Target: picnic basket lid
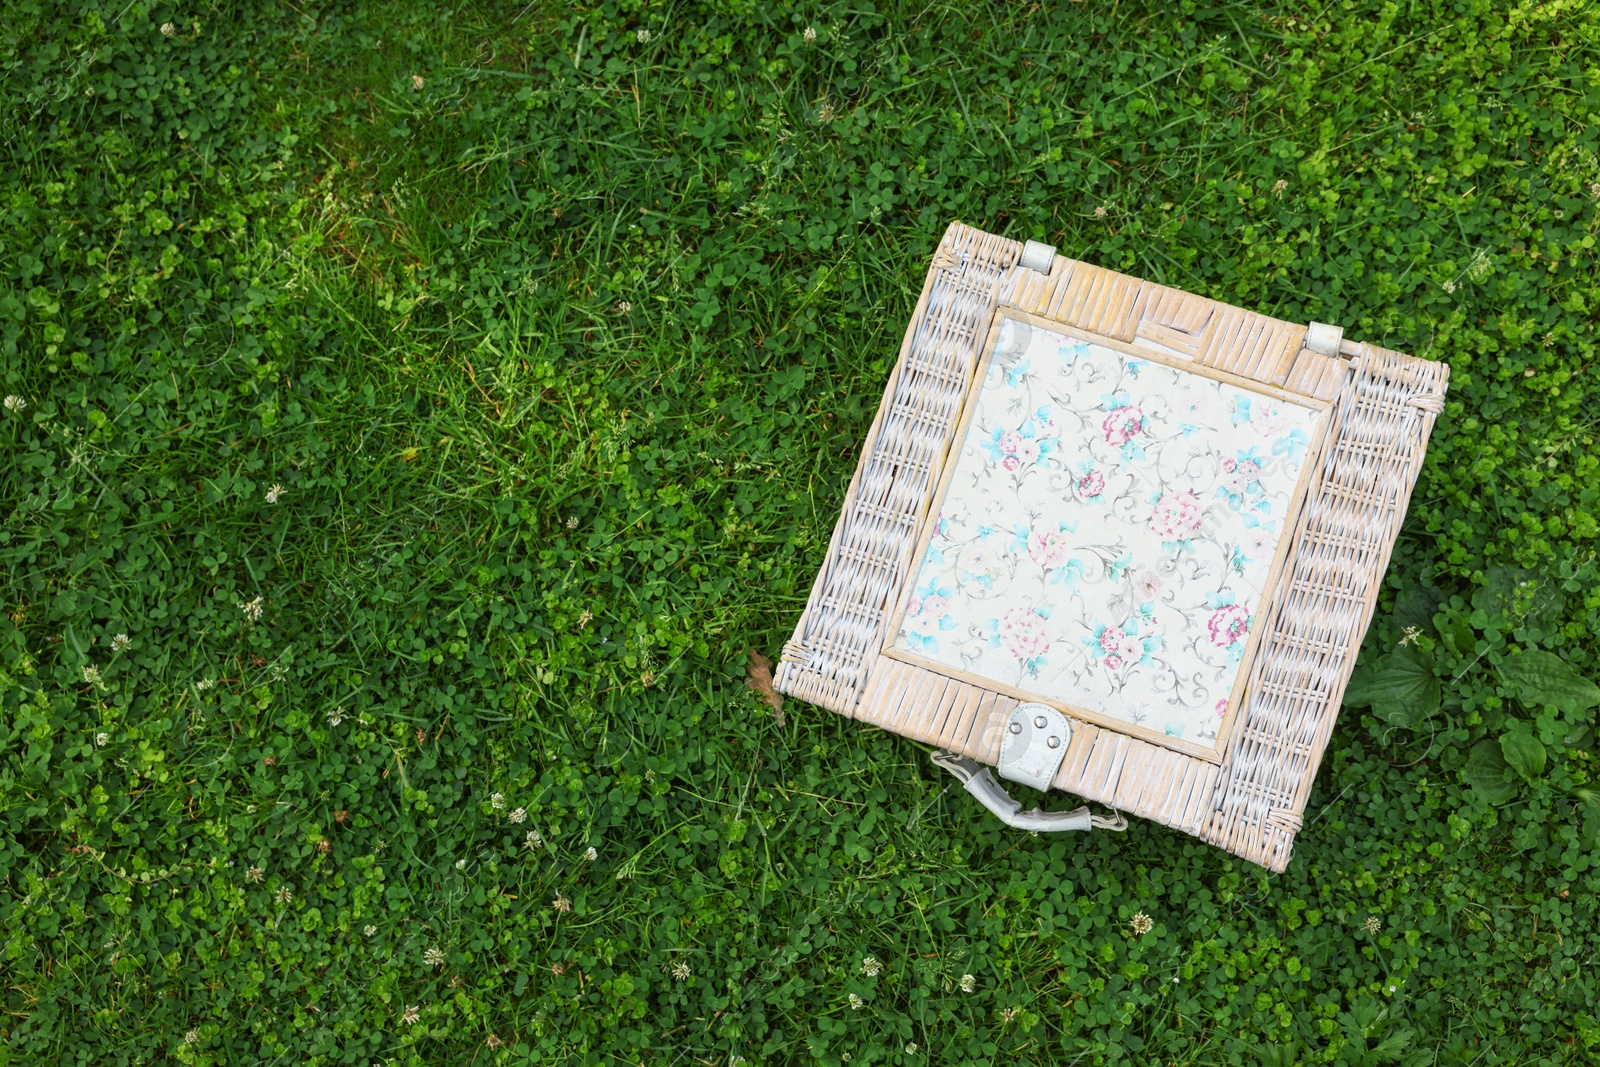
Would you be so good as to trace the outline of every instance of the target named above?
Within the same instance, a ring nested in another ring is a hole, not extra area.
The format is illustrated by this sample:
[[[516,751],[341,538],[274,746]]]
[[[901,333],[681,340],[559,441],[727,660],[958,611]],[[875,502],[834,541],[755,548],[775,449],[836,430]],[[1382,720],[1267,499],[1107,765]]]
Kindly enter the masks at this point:
[[[1285,867],[1447,386],[1448,366],[1346,339],[1336,326],[1294,324],[1057,255],[1049,246],[1010,240],[954,223],[941,240],[855,472],[821,570],[775,676],[780,691],[933,746],[982,802],[1015,826],[1088,829],[1088,812],[1023,814],[980,764],[1018,782],[1057,789],[1180,829],[1277,872]]]

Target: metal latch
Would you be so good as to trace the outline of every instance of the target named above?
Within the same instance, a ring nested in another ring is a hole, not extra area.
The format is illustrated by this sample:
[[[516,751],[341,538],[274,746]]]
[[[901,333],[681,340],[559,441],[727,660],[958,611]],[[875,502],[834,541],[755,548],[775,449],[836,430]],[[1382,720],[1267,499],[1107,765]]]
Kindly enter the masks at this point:
[[[1063,761],[1071,735],[1070,722],[1060,711],[1042,703],[1022,703],[1010,714],[1001,742],[1000,756],[997,771],[1002,777],[1044,791],[1051,787]]]

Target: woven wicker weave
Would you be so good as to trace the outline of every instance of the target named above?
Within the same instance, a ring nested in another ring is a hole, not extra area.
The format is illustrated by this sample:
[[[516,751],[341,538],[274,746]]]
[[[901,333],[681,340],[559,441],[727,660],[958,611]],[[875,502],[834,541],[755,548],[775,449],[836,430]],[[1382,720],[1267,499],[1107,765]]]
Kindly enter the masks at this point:
[[[1326,439],[1312,458],[1303,501],[1289,529],[1281,577],[1258,609],[1239,707],[1218,751],[1206,757],[1077,716],[1054,788],[1180,829],[1274,871],[1284,870],[1387,564],[1446,388],[1448,367],[1370,345],[1309,336],[1306,328],[1059,256],[1023,265],[1024,245],[955,223],[937,249],[810,598],[777,669],[777,688],[792,696],[990,765],[999,760],[1001,730],[1019,697],[885,654],[886,633],[905,586],[997,308],[1026,314],[1329,404]]]

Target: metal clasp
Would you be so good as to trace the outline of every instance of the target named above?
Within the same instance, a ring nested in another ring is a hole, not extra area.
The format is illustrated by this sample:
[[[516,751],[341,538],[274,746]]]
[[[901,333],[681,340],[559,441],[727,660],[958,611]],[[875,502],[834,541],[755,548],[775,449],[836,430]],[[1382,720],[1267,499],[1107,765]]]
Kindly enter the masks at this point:
[[[1071,722],[1059,711],[1042,703],[1023,703],[1016,707],[1010,715],[1002,737],[998,773],[1004,778],[1031,786],[1042,791],[1050,789],[1063,761],[1071,736]]]

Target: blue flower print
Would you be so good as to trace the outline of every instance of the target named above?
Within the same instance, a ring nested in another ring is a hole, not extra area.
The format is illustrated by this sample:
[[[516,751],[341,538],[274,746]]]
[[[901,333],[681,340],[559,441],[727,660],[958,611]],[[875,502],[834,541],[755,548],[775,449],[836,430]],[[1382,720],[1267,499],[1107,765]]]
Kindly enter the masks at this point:
[[[920,651],[936,654],[940,651],[936,634],[955,629],[958,624],[949,612],[950,589],[934,579],[919,588],[907,607],[902,629],[908,643]]]
[[[1291,469],[1298,467],[1309,447],[1309,438],[1301,429],[1294,429],[1284,436],[1277,439],[1272,446],[1273,455],[1283,457]]]

